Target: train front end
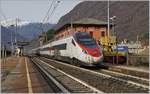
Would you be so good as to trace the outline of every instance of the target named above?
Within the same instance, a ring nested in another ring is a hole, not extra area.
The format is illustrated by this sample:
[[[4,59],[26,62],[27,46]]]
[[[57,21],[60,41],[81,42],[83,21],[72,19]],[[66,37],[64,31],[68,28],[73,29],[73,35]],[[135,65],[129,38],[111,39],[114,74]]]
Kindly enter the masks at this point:
[[[90,34],[86,32],[76,32],[74,36],[75,40],[77,43],[79,47],[80,52],[79,56],[80,54],[79,60],[82,61],[85,66],[94,66],[98,65],[103,62],[103,56],[102,49],[98,43],[96,43],[96,41],[92,38]]]

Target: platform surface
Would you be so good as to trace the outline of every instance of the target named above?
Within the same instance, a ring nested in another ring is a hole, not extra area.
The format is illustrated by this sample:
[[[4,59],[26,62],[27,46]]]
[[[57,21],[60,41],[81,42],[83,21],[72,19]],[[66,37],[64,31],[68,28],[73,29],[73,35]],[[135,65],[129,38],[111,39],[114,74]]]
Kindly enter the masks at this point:
[[[137,66],[139,67],[134,66],[130,66],[122,65],[118,65],[114,66],[117,67],[125,69],[138,71],[143,72],[149,73],[149,67]]]
[[[2,89],[1,88],[2,93],[40,93],[53,92],[52,90],[44,79],[38,71],[32,64],[31,61],[30,63],[27,57],[18,57],[12,56],[14,57],[8,57],[5,63],[1,63],[1,70],[2,72],[1,79],[2,77],[1,82],[1,87]]]

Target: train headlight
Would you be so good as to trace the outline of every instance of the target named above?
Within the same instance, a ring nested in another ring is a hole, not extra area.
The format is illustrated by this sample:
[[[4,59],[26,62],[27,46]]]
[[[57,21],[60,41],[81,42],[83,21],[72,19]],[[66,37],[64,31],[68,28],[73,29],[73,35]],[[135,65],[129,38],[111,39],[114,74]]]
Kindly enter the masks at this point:
[[[85,55],[86,54],[88,53],[86,51],[82,49],[82,51]]]

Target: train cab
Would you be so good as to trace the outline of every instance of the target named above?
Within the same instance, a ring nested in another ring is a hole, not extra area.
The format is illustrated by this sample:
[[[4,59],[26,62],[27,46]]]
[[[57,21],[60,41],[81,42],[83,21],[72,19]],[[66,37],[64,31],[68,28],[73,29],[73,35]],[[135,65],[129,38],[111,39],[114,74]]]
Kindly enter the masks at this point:
[[[91,66],[92,65],[97,64],[103,61],[103,58],[102,49],[99,44],[98,45],[94,39],[93,39],[89,33],[85,32],[76,32],[73,36],[75,41],[78,46],[78,50],[76,51],[80,52],[76,54],[80,55],[78,57],[78,59],[82,61],[86,64]]]

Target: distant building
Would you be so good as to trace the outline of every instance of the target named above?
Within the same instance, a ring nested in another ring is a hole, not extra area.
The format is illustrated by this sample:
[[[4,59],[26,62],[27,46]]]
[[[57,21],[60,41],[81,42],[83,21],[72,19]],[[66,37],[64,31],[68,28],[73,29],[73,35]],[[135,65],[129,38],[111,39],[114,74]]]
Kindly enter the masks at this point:
[[[68,23],[67,23],[58,29],[57,30],[55,35],[55,39],[60,39],[71,35],[75,32],[89,32],[94,39],[96,40],[100,40],[101,37],[103,37],[107,36],[108,32],[107,31],[107,22],[102,21],[94,19],[88,18],[84,18],[86,19],[83,19],[76,21]]]
[[[47,38],[45,31],[44,33],[43,31],[41,35],[39,35],[39,43],[41,47],[44,43],[44,42],[48,41],[46,40]]]

